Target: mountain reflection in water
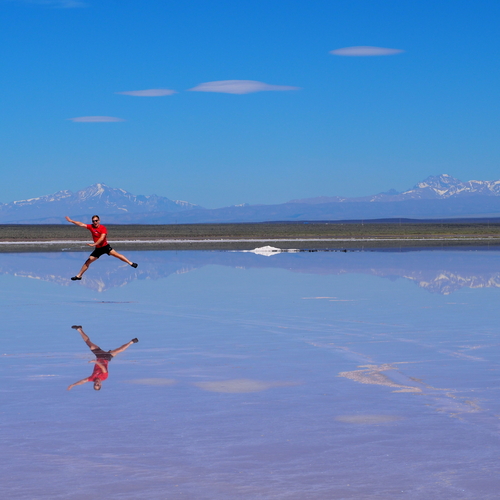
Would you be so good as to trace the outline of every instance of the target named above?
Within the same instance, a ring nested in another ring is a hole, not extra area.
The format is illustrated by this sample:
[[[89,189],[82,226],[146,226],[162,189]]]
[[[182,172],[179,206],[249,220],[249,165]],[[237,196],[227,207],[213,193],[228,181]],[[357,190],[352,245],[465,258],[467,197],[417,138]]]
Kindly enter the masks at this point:
[[[152,251],[132,252],[134,261],[140,262],[139,268],[132,270],[128,265],[121,265],[103,256],[77,285],[69,280],[81,262],[81,253],[37,253],[1,254],[0,259],[0,273],[52,282],[65,286],[81,286],[101,292],[111,288],[123,286],[135,280],[166,278],[171,275],[185,273],[210,265],[226,266],[236,268],[270,268],[283,269],[291,272],[324,275],[361,274],[376,276],[392,280],[403,278],[411,281],[430,292],[447,295],[463,288],[479,288],[500,287],[500,250],[482,250],[382,251],[369,251],[337,252],[320,251],[316,252],[280,253],[267,257],[246,252],[208,251]]]

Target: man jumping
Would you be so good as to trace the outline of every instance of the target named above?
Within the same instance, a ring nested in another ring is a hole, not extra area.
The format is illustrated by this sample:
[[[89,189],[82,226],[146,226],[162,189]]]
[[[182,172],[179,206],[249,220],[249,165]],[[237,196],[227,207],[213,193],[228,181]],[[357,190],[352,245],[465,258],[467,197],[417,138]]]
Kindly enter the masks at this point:
[[[91,349],[92,353],[96,356],[96,360],[89,361],[89,363],[95,363],[95,366],[92,375],[81,380],[69,386],[67,390],[71,390],[74,387],[89,382],[94,382],[93,386],[95,390],[101,390],[102,382],[108,378],[108,364],[114,356],[126,350],[131,345],[138,342],[137,338],[132,339],[131,341],[116,349],[107,351],[103,351],[100,347],[93,343],[85,333],[80,325],[75,325],[71,327],[78,331],[87,345]]]
[[[70,279],[74,281],[81,280],[83,275],[86,271],[92,262],[98,259],[101,255],[106,254],[117,258],[125,262],[135,268],[139,265],[130,261],[123,255],[111,248],[106,239],[107,233],[106,227],[100,224],[100,219],[98,215],[94,215],[92,218],[92,224],[86,224],[82,222],[72,220],[67,216],[65,217],[67,221],[81,227],[85,227],[91,231],[94,243],[92,244],[88,243],[87,245],[95,248],[77,275]]]

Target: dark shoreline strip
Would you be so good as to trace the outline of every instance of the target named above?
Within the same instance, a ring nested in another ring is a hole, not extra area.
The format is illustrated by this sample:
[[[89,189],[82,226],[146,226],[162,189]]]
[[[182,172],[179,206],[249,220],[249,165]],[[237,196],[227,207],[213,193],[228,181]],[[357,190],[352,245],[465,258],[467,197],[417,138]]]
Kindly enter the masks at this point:
[[[110,241],[111,245],[119,250],[142,251],[157,251],[216,250],[225,251],[250,250],[268,245],[282,249],[294,249],[311,251],[320,250],[330,250],[334,251],[345,250],[400,250],[422,249],[426,248],[436,250],[440,249],[487,250],[500,250],[500,238],[477,238],[463,239],[459,238],[439,239],[423,239],[382,239],[360,240],[302,240],[286,241],[273,239],[253,241],[185,241],[181,240],[165,242],[117,241]],[[30,243],[0,242],[0,253],[70,252],[77,252],[90,253],[93,249],[85,245],[84,241],[80,243],[59,241],[60,242],[36,242]]]

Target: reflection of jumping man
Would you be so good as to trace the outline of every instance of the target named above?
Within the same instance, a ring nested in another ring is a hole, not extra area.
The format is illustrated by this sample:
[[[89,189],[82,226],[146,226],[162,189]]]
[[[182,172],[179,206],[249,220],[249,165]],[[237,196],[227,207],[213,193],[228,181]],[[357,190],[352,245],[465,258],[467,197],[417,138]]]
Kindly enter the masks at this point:
[[[94,243],[92,244],[88,243],[88,245],[95,248],[77,275],[71,278],[72,281],[81,280],[82,276],[88,268],[92,262],[98,259],[101,255],[105,254],[113,256],[125,262],[135,268],[139,265],[132,262],[122,255],[111,248],[106,239],[107,233],[106,227],[100,224],[100,220],[98,215],[94,215],[92,218],[92,224],[86,224],[82,222],[72,220],[67,216],[65,217],[67,221],[81,227],[85,227],[91,231]]]
[[[126,350],[131,345],[138,342],[137,338],[132,339],[131,341],[116,349],[108,351],[104,351],[90,340],[88,336],[83,332],[82,326],[75,325],[71,327],[78,331],[87,345],[88,345],[92,352],[96,357],[96,359],[88,362],[91,363],[95,363],[95,366],[92,375],[77,382],[69,386],[67,390],[71,390],[74,386],[81,385],[88,382],[94,382],[93,386],[95,390],[101,390],[102,382],[108,378],[108,364],[114,356]]]

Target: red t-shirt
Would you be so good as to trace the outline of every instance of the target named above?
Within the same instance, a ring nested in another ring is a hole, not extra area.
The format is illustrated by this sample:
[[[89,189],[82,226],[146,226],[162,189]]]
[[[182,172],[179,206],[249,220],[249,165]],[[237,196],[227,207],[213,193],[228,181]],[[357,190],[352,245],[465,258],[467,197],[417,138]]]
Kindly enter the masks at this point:
[[[90,381],[94,381],[99,378],[102,382],[108,378],[108,372],[103,372],[103,371],[100,366],[96,363],[92,374],[88,379]],[[105,359],[98,359],[97,361],[103,365],[108,369],[108,365],[109,361]]]
[[[105,226],[101,225],[97,228],[90,224],[87,224],[86,227],[91,231],[94,243],[98,241],[102,234],[108,235],[107,234],[107,230]],[[100,248],[105,246],[108,245],[107,238],[105,237],[103,241],[96,248]]]

